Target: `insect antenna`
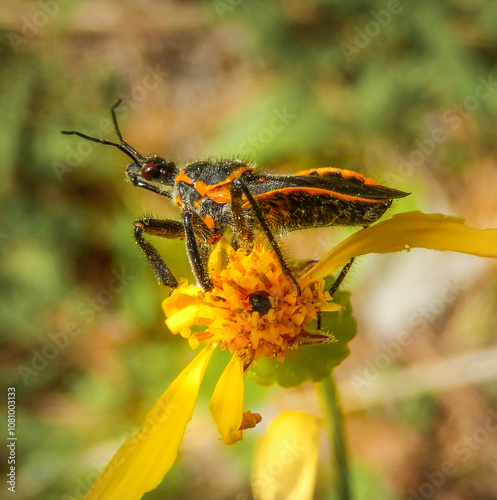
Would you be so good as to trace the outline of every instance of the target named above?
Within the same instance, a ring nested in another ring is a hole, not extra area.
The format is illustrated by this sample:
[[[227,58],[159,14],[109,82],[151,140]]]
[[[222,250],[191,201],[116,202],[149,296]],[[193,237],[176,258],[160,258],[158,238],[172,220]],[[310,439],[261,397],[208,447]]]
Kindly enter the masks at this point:
[[[115,109],[122,103],[122,99],[119,99],[111,108],[112,115],[115,131],[121,143],[117,143],[103,139],[96,138],[77,131],[61,131],[62,134],[69,135],[76,135],[87,140],[98,143],[115,147],[123,152],[132,159],[134,163],[138,163],[141,161],[145,161],[145,158],[141,155],[123,139],[118,123]]]

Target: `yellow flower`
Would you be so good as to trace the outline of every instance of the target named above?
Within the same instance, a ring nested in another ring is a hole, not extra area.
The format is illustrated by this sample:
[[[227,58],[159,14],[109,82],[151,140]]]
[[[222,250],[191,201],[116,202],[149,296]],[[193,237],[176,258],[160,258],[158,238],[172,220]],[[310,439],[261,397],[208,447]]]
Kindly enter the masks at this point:
[[[319,439],[322,423],[320,419],[302,412],[283,412],[272,421],[269,432],[258,441],[254,458],[251,479],[253,495],[255,500],[275,500],[279,499],[292,500],[312,500],[317,472]]]
[[[265,356],[283,361],[288,352],[296,350],[301,345],[315,344],[332,341],[332,337],[308,330],[307,326],[321,311],[336,311],[342,308],[330,302],[331,298],[324,290],[324,279],[299,279],[301,291],[299,296],[293,283],[284,273],[275,255],[257,242],[254,249],[241,248],[235,251],[224,240],[213,253],[210,263],[213,291],[204,292],[201,288],[184,283],[162,304],[167,318],[166,323],[172,333],[179,333],[189,341],[191,347],[195,348],[202,344],[217,345],[232,352],[233,357],[220,378],[211,400],[210,408],[225,444],[232,444],[241,439],[243,429],[254,426],[260,420],[260,416],[243,412],[244,372],[251,363]],[[255,296],[267,305],[261,312],[251,299]],[[200,331],[191,331],[195,325],[205,327]]]
[[[172,333],[179,333],[188,340],[192,349],[201,344],[215,344],[236,354],[244,368],[265,355],[283,361],[287,353],[305,343],[320,343],[330,338],[318,334],[314,335],[306,329],[307,324],[317,318],[317,312],[340,310],[341,306],[328,302],[332,299],[324,290],[324,280],[311,278],[299,279],[301,292],[299,296],[293,283],[284,273],[276,256],[258,243],[253,250],[242,248],[235,251],[228,246],[229,260],[227,266],[217,271],[218,253],[223,251],[222,247],[215,250],[212,277],[214,289],[204,293],[201,288],[183,283],[162,305],[167,318],[166,323]],[[255,295],[269,301],[267,313],[263,314],[254,309],[251,299]],[[202,331],[191,332],[194,325],[207,327]]]
[[[233,356],[220,378],[212,396],[210,407],[224,443],[232,444],[241,439],[243,430],[254,426],[261,420],[258,414],[243,411],[244,373],[251,364],[269,357],[280,362],[304,345],[328,342],[333,337],[312,330],[310,326],[320,312],[338,311],[340,306],[332,302],[324,289],[324,278],[348,262],[350,258],[368,253],[386,253],[418,247],[462,252],[485,257],[497,257],[497,229],[480,230],[467,227],[462,220],[441,215],[412,212],[395,216],[391,219],[355,233],[329,252],[315,265],[302,265],[294,271],[302,292],[299,297],[294,285],[283,272],[275,255],[258,244],[252,249],[233,250],[225,241],[214,251],[209,264],[214,287],[212,291],[204,292],[198,287],[181,284],[163,304],[170,330],[186,338],[192,348],[205,344],[201,351],[164,393],[148,415],[141,430],[124,443],[93,485],[85,499],[139,499],[146,492],[156,487],[173,464],[187,424],[191,417],[205,369],[216,346],[232,351]]]

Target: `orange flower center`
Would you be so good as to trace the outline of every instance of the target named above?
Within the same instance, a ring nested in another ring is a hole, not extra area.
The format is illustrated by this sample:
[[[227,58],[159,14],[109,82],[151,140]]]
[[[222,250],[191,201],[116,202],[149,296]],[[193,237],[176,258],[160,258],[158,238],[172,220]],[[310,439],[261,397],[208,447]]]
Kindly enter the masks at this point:
[[[299,296],[293,282],[285,275],[277,258],[272,252],[256,245],[254,249],[243,248],[229,251],[229,261],[223,269],[211,272],[211,278],[214,286],[213,290],[205,293],[199,288],[193,300],[190,286],[187,296],[196,303],[191,309],[189,324],[178,329],[183,337],[188,338],[193,348],[200,344],[220,344],[222,349],[227,349],[243,358],[245,366],[261,357],[268,356],[282,361],[288,351],[296,349],[302,344],[319,343],[332,339],[322,334],[310,332],[307,328],[308,323],[316,319],[318,312],[341,309],[339,305],[327,303],[330,299],[328,292],[323,292],[324,280],[300,279],[301,295]],[[168,317],[168,300],[172,303],[178,300],[177,294],[185,293],[180,286],[164,303],[164,308]],[[205,326],[206,330],[191,332],[192,325]]]

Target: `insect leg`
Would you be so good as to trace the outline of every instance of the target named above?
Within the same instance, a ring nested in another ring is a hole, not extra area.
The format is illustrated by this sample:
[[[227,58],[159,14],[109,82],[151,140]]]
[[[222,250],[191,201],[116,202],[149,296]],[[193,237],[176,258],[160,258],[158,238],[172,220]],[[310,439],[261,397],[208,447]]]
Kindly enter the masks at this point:
[[[205,245],[214,243],[213,235],[200,216],[194,212],[186,209],[183,213],[184,228],[186,239],[187,253],[193,273],[199,285],[206,291],[210,290],[214,287],[206,269],[205,262],[207,257],[205,252],[201,252],[199,247],[198,240]]]
[[[253,233],[250,227],[248,219],[244,216],[243,209],[243,203],[242,199],[243,193],[243,189],[237,185],[239,179],[237,179],[232,183],[231,190],[231,208],[235,227],[243,242],[247,244],[252,244],[253,240]],[[248,190],[244,182],[243,185]]]
[[[333,298],[334,293],[335,293],[343,281],[351,267],[354,261],[354,256],[350,260],[342,269],[334,283],[331,287],[329,291],[330,296]],[[320,330],[321,328],[321,312],[318,312],[317,323],[317,329]]]
[[[354,257],[352,257],[348,263],[343,267],[337,278],[332,286],[329,291],[330,296],[333,297],[334,294],[337,290],[343,281],[351,267],[354,261]]]
[[[332,286],[329,291],[330,296],[333,297],[334,294],[337,290],[343,281],[350,269],[353,263],[355,258],[353,256],[348,263],[343,267],[340,273]],[[365,225],[363,225],[364,229],[365,229],[369,226]]]
[[[296,287],[298,295],[301,295],[300,287],[292,272],[285,261],[277,242],[262,212],[257,204],[248,187],[242,178],[237,178],[232,182],[231,189],[231,203],[234,220],[235,225],[243,238],[245,236],[251,239],[248,227],[242,215],[242,196],[245,196],[253,212],[265,234],[279,261],[283,271],[293,282]]]
[[[177,287],[178,283],[162,257],[158,252],[143,236],[144,233],[167,238],[176,238],[183,239],[185,236],[185,228],[181,221],[163,219],[145,218],[134,222],[134,232],[135,238],[142,250],[159,282],[165,285],[173,288]]]

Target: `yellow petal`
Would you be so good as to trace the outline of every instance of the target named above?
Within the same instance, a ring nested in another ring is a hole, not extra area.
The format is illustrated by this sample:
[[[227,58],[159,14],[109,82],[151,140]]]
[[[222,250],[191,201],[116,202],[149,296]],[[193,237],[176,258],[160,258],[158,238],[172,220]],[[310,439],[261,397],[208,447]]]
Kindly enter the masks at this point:
[[[172,295],[163,301],[162,307],[167,318],[165,322],[169,329],[173,333],[177,333],[183,328],[193,326],[195,315],[203,303],[201,296],[202,292],[201,289],[195,286],[187,286],[186,282],[176,289],[178,290],[173,291]]]
[[[313,497],[318,459],[318,445],[321,426],[321,420],[313,416],[299,412],[284,412],[273,421],[267,434],[257,444],[251,478],[254,500],[311,500]]]
[[[320,307],[320,311],[331,312],[339,311],[345,308],[344,307],[344,306],[335,303],[329,302],[330,303],[325,303],[321,306]]]
[[[244,398],[244,381],[243,362],[239,356],[234,355],[220,377],[213,393],[209,407],[220,432],[222,440],[224,444],[233,444],[242,438],[242,432],[240,428],[242,422]]]
[[[184,307],[184,308],[168,317],[165,321],[165,323],[169,330],[174,334],[180,332],[182,329],[192,327],[197,313],[201,307],[201,303],[195,303]]]
[[[123,444],[101,473],[86,496],[85,500],[136,500],[141,498],[144,493],[157,487],[174,462],[188,422],[191,418],[205,369],[211,357],[214,347],[209,345],[202,350],[172,383],[149,412],[141,429]]]
[[[209,257],[208,266],[210,273],[219,273],[226,268],[228,260],[228,255],[233,249],[231,245],[227,239],[223,237],[219,241],[215,246]]]
[[[418,211],[394,215],[391,219],[357,232],[325,254],[315,266],[308,271],[304,277],[311,275],[316,279],[330,275],[349,261],[351,257],[359,256],[369,253],[386,253],[404,250],[411,248],[425,248],[437,250],[447,250],[485,257],[497,257],[497,229],[480,230],[467,226],[462,219],[447,216],[440,214],[427,214]]]

